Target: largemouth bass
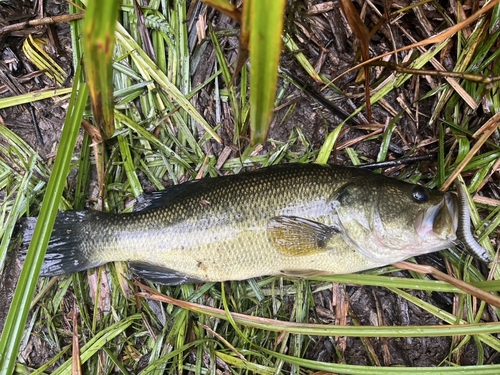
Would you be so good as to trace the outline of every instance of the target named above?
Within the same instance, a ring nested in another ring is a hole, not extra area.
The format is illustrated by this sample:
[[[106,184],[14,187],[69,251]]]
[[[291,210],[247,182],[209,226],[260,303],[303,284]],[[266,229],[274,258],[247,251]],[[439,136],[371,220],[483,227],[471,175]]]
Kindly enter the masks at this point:
[[[322,274],[350,273],[391,264],[416,255],[442,250],[462,241],[456,233],[469,233],[466,245],[486,261],[489,255],[476,243],[470,247],[470,230],[460,216],[468,215],[468,207],[460,207],[455,193],[434,191],[357,168],[308,164],[286,164],[231,176],[208,178],[179,185],[150,196],[150,206],[142,211],[124,214],[112,214],[95,211],[69,211],[60,213],[57,217],[42,270],[42,276],[51,276],[81,271],[115,261],[127,261],[134,273],[150,280],[166,284],[193,283],[211,281],[239,280],[266,275],[289,275],[305,277]],[[24,223],[24,243],[30,242],[36,219],[28,218]]]

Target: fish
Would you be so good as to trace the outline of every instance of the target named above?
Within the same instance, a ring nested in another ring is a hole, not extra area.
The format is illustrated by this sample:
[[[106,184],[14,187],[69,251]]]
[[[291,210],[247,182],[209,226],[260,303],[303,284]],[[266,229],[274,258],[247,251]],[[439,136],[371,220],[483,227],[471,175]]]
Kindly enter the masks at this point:
[[[434,191],[418,184],[412,184],[359,168],[313,164],[295,164],[289,163],[236,174],[187,182],[147,196],[140,211],[118,214],[90,210],[61,212],[57,215],[41,273],[45,277],[78,272],[113,262],[126,261],[133,273],[148,280],[168,285],[239,280],[268,275],[311,277],[318,275],[353,273],[398,262],[414,256],[441,250],[461,244],[485,261],[491,260],[488,253],[475,241],[470,232],[469,212],[463,189],[460,193]],[[20,224],[24,246],[29,244],[37,218],[27,218]]]

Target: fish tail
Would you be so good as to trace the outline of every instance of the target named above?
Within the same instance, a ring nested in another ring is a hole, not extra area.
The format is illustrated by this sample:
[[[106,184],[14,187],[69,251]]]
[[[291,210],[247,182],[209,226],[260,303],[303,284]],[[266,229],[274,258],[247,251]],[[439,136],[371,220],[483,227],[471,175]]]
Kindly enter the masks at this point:
[[[78,272],[101,265],[103,262],[92,260],[89,256],[89,252],[85,250],[85,238],[90,234],[86,234],[85,225],[88,222],[95,216],[94,211],[67,211],[58,214],[56,219],[42,267],[40,275],[46,277]],[[24,260],[38,219],[33,217],[29,217],[21,220],[19,224],[19,229],[22,236],[21,255],[21,259]]]

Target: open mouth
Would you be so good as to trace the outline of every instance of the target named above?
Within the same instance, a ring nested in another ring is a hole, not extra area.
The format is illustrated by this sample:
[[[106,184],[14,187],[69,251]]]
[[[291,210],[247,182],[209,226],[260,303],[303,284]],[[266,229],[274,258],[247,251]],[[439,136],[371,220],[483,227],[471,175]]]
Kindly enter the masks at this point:
[[[457,202],[455,196],[450,193],[446,193],[444,198],[440,203],[435,205],[420,213],[419,218],[416,223],[416,230],[420,237],[424,239],[430,237],[437,237],[443,240],[447,240],[451,243],[456,240],[456,232],[458,224],[457,209],[456,210]]]
[[[452,241],[456,239],[456,233],[458,225],[457,198],[451,193],[445,193],[444,199],[439,206],[439,209],[434,220],[433,225],[433,231],[441,237]]]

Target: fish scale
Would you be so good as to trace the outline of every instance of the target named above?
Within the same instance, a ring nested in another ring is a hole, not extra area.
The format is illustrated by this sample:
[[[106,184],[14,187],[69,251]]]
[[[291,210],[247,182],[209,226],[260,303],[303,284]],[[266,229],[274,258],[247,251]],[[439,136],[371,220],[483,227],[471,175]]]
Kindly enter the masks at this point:
[[[313,276],[323,274],[349,273],[389,264],[416,255],[447,248],[454,242],[457,223],[455,204],[456,200],[453,195],[430,190],[357,168],[323,166],[315,164],[287,164],[229,176],[208,178],[179,185],[145,198],[149,205],[145,210],[126,214],[112,214],[93,211],[69,211],[58,214],[41,274],[49,276],[80,271],[114,261],[127,261],[135,273],[151,280],[169,284],[192,282],[238,280],[265,275]],[[36,219],[30,218],[24,223],[24,242],[28,244]]]

